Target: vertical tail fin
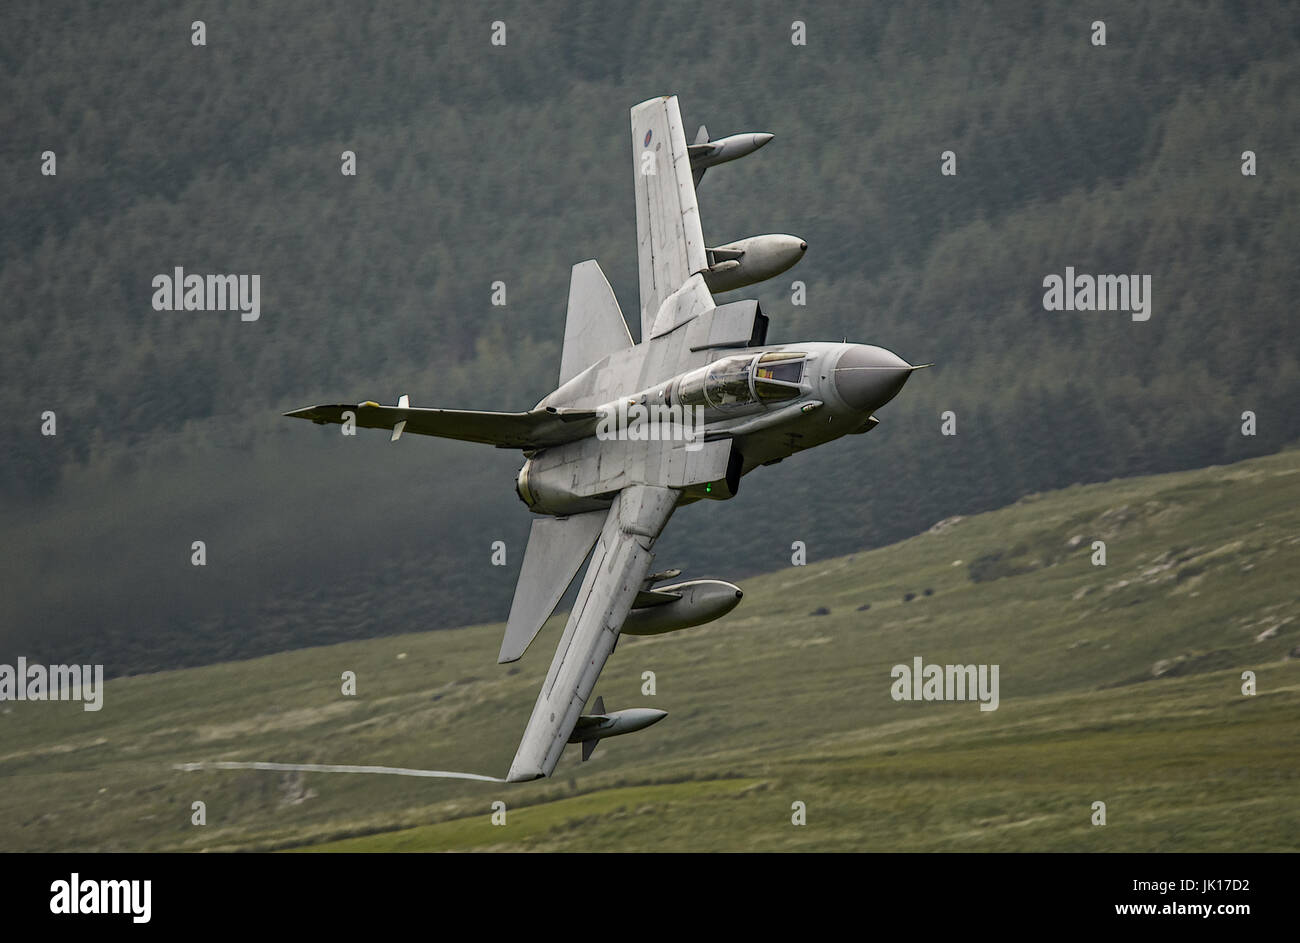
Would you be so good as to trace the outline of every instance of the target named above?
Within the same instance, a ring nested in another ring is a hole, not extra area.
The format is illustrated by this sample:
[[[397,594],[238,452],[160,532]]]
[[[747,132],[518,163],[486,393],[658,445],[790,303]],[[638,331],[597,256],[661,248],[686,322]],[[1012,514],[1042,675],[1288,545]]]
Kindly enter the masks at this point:
[[[588,367],[612,353],[633,346],[631,336],[614,293],[596,261],[588,260],[575,265],[572,270],[559,382],[561,386]]]

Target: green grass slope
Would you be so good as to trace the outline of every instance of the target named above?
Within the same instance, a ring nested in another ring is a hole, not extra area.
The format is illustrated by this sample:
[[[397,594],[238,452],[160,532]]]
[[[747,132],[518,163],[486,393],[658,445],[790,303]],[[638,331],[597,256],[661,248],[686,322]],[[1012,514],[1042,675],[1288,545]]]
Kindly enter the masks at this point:
[[[814,536],[805,533],[810,563],[746,581],[742,605],[719,623],[651,639],[623,638],[597,686],[610,708],[647,705],[668,709],[669,718],[645,732],[605,742],[585,765],[571,749],[549,782],[504,784],[359,775],[175,770],[174,763],[220,760],[371,764],[505,774],[562,625],[554,618],[522,662],[495,665],[501,626],[479,626],[301,650],[253,660],[111,681],[99,714],[69,703],[6,703],[0,706],[0,850],[170,850],[293,849],[347,851],[520,850],[1002,850],[1175,851],[1294,850],[1300,843],[1300,660],[1287,655],[1300,646],[1300,450],[1224,466],[1034,494],[998,511],[948,522],[893,547],[820,561]],[[889,669],[916,656],[927,662],[1000,665],[1000,708],[981,712],[975,702],[895,702]],[[728,557],[746,552],[745,522],[740,520],[719,538],[716,573],[725,578]],[[1242,671],[1256,672],[1258,694],[1242,695]],[[1107,566],[1093,566],[1093,540],[1106,541]],[[339,693],[345,670],[357,675],[356,697]],[[1107,825],[1092,826],[1092,803],[1106,803]],[[207,825],[191,825],[192,803],[206,804]],[[644,672],[655,672],[656,696],[641,695]],[[790,822],[795,802],[806,805],[806,826]],[[505,825],[491,821],[497,801],[505,803]],[[691,526],[690,508],[673,525]]]

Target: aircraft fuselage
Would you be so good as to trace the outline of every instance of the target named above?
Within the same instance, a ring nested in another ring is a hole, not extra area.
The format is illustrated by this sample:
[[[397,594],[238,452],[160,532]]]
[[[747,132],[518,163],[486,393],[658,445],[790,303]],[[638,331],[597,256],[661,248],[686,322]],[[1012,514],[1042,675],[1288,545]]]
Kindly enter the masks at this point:
[[[661,380],[648,377],[650,359],[641,345],[609,356],[544,398],[537,406],[594,410],[602,415],[632,411],[639,416],[671,416],[688,428],[656,428],[655,438],[678,439],[674,446],[689,451],[708,442],[731,439],[740,464],[730,470],[737,479],[760,465],[775,463],[795,453],[849,434],[869,431],[876,423],[871,414],[898,394],[914,367],[885,348],[859,344],[811,342],[720,350],[712,362]],[[595,431],[590,437],[534,452],[520,473],[516,488],[521,498],[537,513],[564,515],[608,507],[618,489],[601,492],[599,482],[584,483],[572,477],[570,469],[603,452],[615,458],[620,439],[610,440],[607,424],[605,441]],[[684,488],[679,504],[702,499],[727,499],[735,493],[735,484],[708,482]],[[637,435],[620,428],[619,435]]]

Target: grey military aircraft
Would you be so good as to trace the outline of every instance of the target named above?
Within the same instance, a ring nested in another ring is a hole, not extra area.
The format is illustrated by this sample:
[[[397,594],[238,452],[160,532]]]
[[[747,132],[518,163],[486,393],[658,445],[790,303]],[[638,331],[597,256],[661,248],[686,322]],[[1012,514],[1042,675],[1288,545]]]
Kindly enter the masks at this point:
[[[558,387],[527,412],[491,412],[412,407],[404,394],[394,407],[374,403],[318,405],[289,412],[290,417],[390,430],[393,442],[408,433],[454,438],[521,450],[526,459],[517,477],[517,495],[538,518],[533,521],[499,656],[500,664],[521,658],[590,554],[584,578],[507,778],[519,782],[551,775],[567,743],[582,743],[584,761],[600,738],[637,731],[662,719],[665,712],[637,709],[607,713],[599,697],[585,716],[583,709],[620,634],[656,634],[711,621],[734,609],[743,594],[731,583],[711,579],[668,584],[680,571],[651,572],[654,544],[676,508],[700,500],[726,500],[737,494],[743,475],[807,449],[878,425],[873,412],[891,401],[917,367],[881,347],[844,343],[766,344],[768,318],[753,299],[716,304],[712,295],[768,279],[798,262],[808,245],[796,236],[760,235],[712,249],[705,245],[695,190],[706,168],[747,155],[770,141],[770,133],[744,133],[709,142],[705,127],[688,146],[676,97],[657,97],[631,108],[640,290],[640,343],[634,342],[613,292],[596,261],[583,261],[572,269]]]

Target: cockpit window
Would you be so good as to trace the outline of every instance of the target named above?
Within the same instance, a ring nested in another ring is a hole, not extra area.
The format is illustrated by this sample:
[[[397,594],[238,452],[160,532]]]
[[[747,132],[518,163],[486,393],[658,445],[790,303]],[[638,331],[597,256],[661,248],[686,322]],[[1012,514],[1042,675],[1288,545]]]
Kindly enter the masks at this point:
[[[766,401],[790,399],[797,397],[800,392],[799,383],[802,379],[804,360],[804,354],[795,352],[782,351],[761,355],[755,366],[755,389],[759,397]]]
[[[705,388],[710,405],[720,409],[752,402],[754,398],[750,388],[750,368],[753,358],[745,357],[731,357],[716,361],[709,367]]]
[[[803,360],[791,360],[779,363],[764,363],[760,361],[756,368],[755,375],[756,380],[777,380],[792,383],[798,383],[802,377]]]
[[[763,401],[768,402],[795,398],[799,395],[805,354],[798,352],[775,352],[758,356],[742,356],[722,358],[683,377],[678,392],[682,404],[687,406],[700,405],[723,410]]]

